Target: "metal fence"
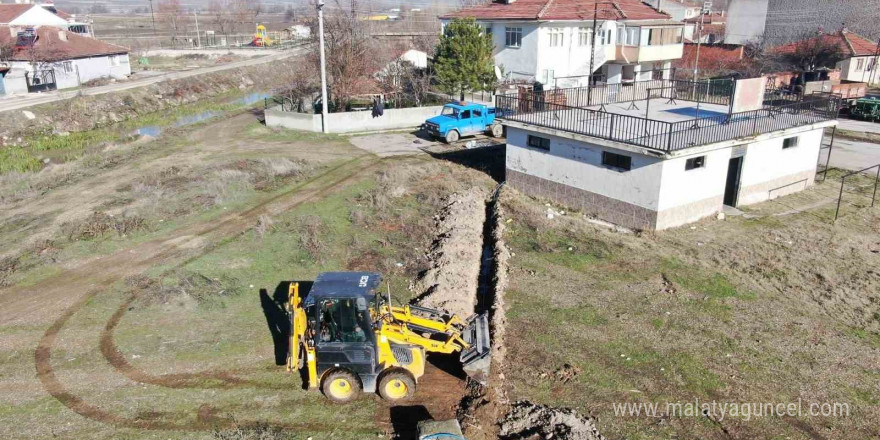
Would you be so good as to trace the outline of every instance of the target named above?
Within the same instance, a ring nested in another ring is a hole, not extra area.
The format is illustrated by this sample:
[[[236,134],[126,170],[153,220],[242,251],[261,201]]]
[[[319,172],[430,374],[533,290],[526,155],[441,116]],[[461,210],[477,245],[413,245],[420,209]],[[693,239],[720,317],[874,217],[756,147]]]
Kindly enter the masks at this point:
[[[498,95],[495,100],[503,119],[605,139],[621,142],[667,152],[785,129],[835,119],[839,102],[831,99],[813,99],[785,105],[738,113],[676,122],[668,122],[583,108],[542,100],[539,94],[526,99]]]
[[[850,191],[857,194],[862,190],[866,190],[871,192],[871,200],[870,207],[874,207],[877,195],[878,186],[880,186],[880,164],[876,165],[846,174],[841,177],[841,185],[836,207],[834,221],[836,222],[840,216],[841,206],[844,196],[844,191],[847,179],[863,175],[869,175],[874,174],[873,184],[856,188],[856,191]],[[860,194],[866,196],[868,194]],[[874,171],[876,168],[876,175]]]
[[[543,100],[573,107],[585,107],[606,105],[644,100],[648,98],[663,98],[724,105],[729,105],[731,101],[734,87],[733,81],[726,79],[701,81],[697,82],[672,79],[654,79],[654,80],[609,84],[599,84],[589,87],[558,88],[546,90],[542,92],[530,92],[539,96],[544,95]]]

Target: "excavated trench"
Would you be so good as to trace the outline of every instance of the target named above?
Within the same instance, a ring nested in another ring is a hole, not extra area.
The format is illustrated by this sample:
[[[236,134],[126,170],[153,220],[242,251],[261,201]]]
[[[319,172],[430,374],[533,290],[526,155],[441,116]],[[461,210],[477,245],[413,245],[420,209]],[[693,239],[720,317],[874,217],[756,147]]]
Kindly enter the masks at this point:
[[[580,415],[574,409],[546,407],[525,401],[512,403],[507,399],[504,374],[506,353],[505,338],[506,325],[504,295],[508,280],[508,266],[510,254],[504,242],[505,217],[500,201],[504,193],[503,182],[489,195],[475,188],[462,194],[454,194],[449,197],[446,205],[435,217],[437,238],[427,256],[432,265],[413,285],[413,291],[418,294],[416,302],[424,306],[443,309],[463,316],[488,313],[492,343],[492,354],[489,378],[484,385],[468,377],[464,393],[457,405],[455,413],[468,440],[518,440],[551,438],[565,440],[602,440],[593,419]],[[446,392],[458,392],[457,388]]]

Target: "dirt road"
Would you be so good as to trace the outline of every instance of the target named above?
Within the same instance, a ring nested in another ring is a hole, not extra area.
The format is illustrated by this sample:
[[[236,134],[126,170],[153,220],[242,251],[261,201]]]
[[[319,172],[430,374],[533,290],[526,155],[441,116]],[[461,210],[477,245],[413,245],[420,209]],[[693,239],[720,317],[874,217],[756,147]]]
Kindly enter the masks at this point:
[[[0,99],[0,112],[22,109],[37,105],[61,101],[73,98],[77,96],[84,96],[99,95],[143,87],[166,81],[186,78],[228,70],[262,64],[289,58],[303,53],[305,48],[297,48],[280,55],[274,55],[252,58],[221,65],[159,75],[131,81],[116,83],[98,87],[76,90],[12,96]]]

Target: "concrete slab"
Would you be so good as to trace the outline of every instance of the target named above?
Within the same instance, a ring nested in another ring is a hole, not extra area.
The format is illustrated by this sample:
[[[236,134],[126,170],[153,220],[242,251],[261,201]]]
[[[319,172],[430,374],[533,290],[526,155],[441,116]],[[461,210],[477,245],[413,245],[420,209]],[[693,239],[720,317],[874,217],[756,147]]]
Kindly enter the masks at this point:
[[[421,149],[428,146],[440,143],[422,139],[411,133],[403,132],[390,132],[388,133],[382,133],[349,137],[349,142],[357,147],[382,157],[427,154]]]

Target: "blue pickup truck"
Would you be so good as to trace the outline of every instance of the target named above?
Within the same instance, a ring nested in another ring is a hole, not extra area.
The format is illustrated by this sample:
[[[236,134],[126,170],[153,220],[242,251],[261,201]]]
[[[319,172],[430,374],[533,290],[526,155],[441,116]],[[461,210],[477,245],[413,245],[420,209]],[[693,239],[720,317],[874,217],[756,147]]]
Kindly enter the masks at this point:
[[[461,137],[483,133],[487,133],[495,137],[502,137],[504,133],[503,126],[496,119],[497,109],[480,104],[470,103],[450,103],[445,105],[440,115],[429,119],[423,124],[423,128],[429,135],[443,139],[447,143],[457,142]]]

